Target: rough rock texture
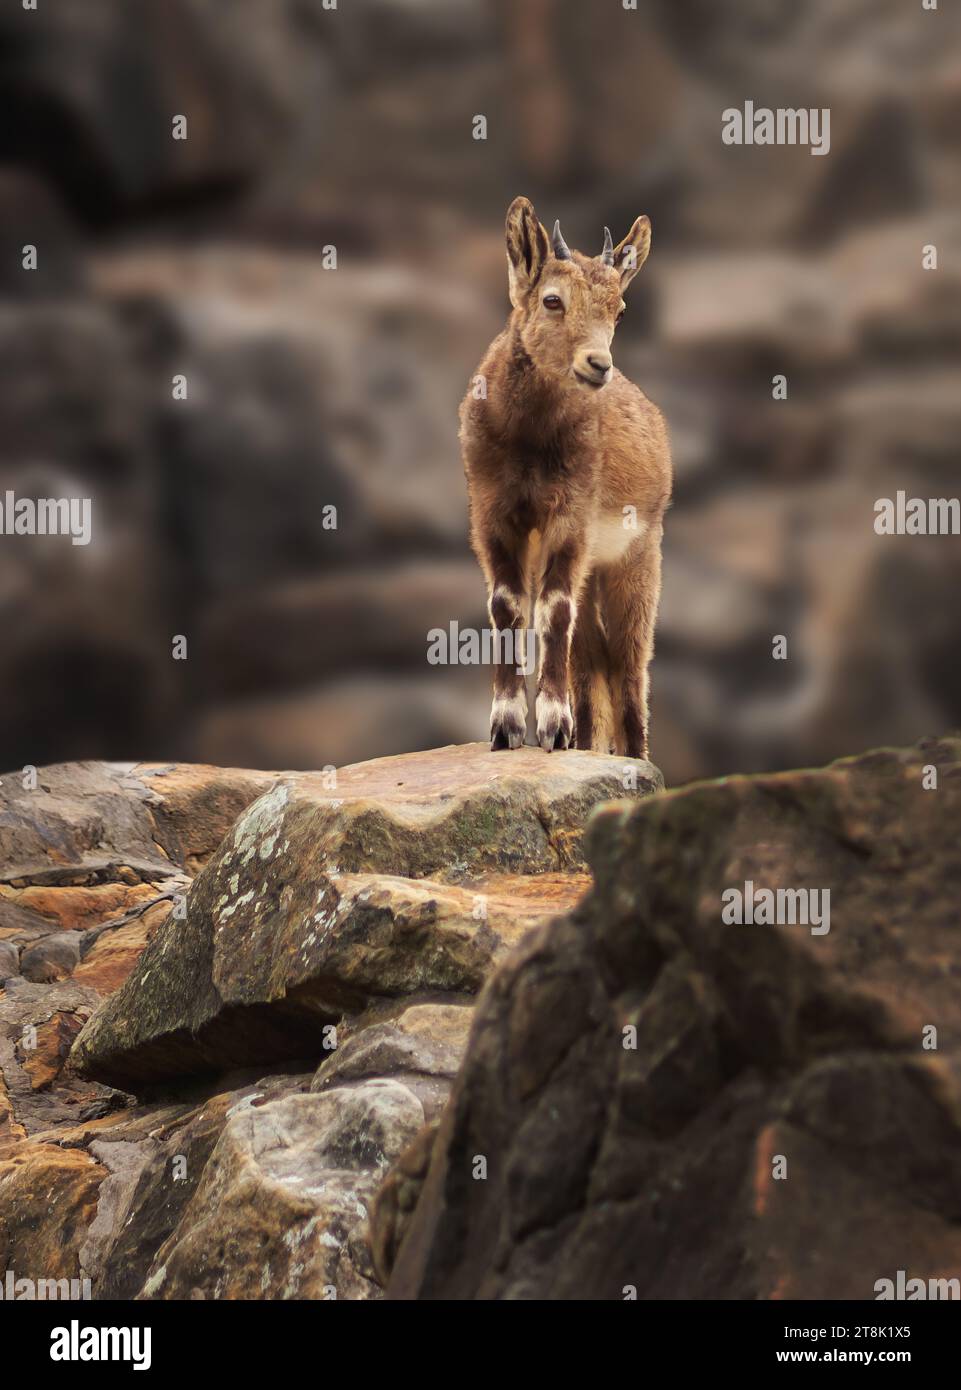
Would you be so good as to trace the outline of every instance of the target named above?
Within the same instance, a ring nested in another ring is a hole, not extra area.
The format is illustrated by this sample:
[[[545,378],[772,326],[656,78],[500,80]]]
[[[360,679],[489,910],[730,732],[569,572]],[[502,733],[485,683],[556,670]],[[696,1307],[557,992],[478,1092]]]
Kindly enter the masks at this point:
[[[367,1234],[367,1208],[391,1165],[435,1122],[443,1108],[466,1045],[473,1010],[466,999],[457,1004],[415,1004],[379,1018],[349,1022],[313,1078],[277,1076],[210,1101],[141,1166],[139,1185],[123,1209],[124,1221],[111,1212],[111,1227],[120,1232],[115,1246],[104,1253],[101,1295],[149,1298],[270,1298],[367,1299],[382,1293]],[[197,1181],[169,1182],[176,1152]],[[110,1142],[90,1146],[109,1165]]]
[[[116,980],[121,949],[129,970],[145,941],[145,929],[157,924],[159,906],[164,917],[244,808],[275,780],[275,774],[171,765],[111,765],[88,763],[25,770],[5,777],[0,788],[0,947],[4,948],[0,969],[39,982],[52,982],[84,969],[92,982],[97,962],[112,954],[108,975]]]
[[[371,1204],[368,1232],[372,1263],[376,1276],[382,1287],[387,1288],[399,1252],[412,1224],[430,1166],[440,1126],[439,1119],[424,1126],[392,1167],[378,1189]]]
[[[4,812],[0,828],[0,856],[4,883],[13,888],[98,886],[104,883],[136,884],[166,877],[171,871],[170,857],[156,844],[154,823],[149,811],[152,789],[129,768],[124,770],[94,763],[57,766],[5,776],[1,792]],[[29,899],[23,905],[45,917],[56,915],[44,900],[33,908]]]
[[[110,1088],[85,1082],[72,1075],[60,1077],[72,1044],[100,1002],[97,992],[68,980],[53,984],[37,984],[20,977],[9,978],[0,992],[0,1076],[12,1118],[20,1133],[31,1133],[68,1119],[101,1102],[109,1103]],[[0,1153],[4,1144],[0,1130]]]
[[[0,824],[0,859],[4,884],[13,889],[34,890],[35,896],[24,900],[24,906],[70,927],[81,925],[88,914],[101,918],[124,904],[123,899],[109,898],[105,892],[170,877],[177,868],[194,870],[207,859],[241,811],[275,780],[277,774],[168,764],[111,765],[83,762],[6,775],[0,792],[3,814]],[[83,888],[86,894],[66,895],[67,918],[52,895],[41,899],[37,890],[53,886]],[[99,903],[91,890],[105,891]]]
[[[156,928],[135,971],[107,1000],[80,976],[106,941],[138,923],[83,925],[75,934],[94,945],[70,977],[47,984],[8,974],[0,991],[0,1265],[32,1278],[90,1278],[95,1299],[380,1298],[618,1298],[873,1298],[875,1281],[897,1273],[954,1278],[961,1253],[961,1011],[957,900],[961,880],[961,736],[848,758],[823,769],[725,780],[611,802],[626,780],[620,760],[573,754],[490,754],[471,745],[341,769],[332,788],[317,774],[288,774],[240,812],[213,854],[206,810],[194,827],[189,806],[216,807],[223,773],[182,768],[170,780],[180,859],[203,863],[182,912]],[[779,924],[723,922],[723,894],[751,883],[761,889],[830,892],[830,919]],[[82,1076],[68,1059],[85,1056],[84,1041],[137,1030],[145,1017],[158,1031],[103,1053],[97,1075]],[[26,950],[65,935],[62,922],[92,920],[77,904],[50,913]],[[196,999],[204,1012],[197,1032],[162,1017]],[[138,815],[148,772],[119,774]],[[638,794],[659,780],[654,768],[636,766]],[[233,774],[250,792],[258,775]]]
[[[275,780],[274,774],[176,765],[112,765],[86,763],[23,771],[4,776],[0,785],[0,1088],[9,1123],[0,1122],[0,1139],[31,1133],[124,1103],[119,1093],[63,1072],[73,1040],[104,998],[123,983],[147,943],[240,812]]]
[[[269,1076],[228,1089],[214,1086],[208,1094],[187,1094],[173,1103],[145,1105],[116,1122],[78,1136],[78,1140],[101,1155],[113,1174],[126,1166],[122,1190],[105,1194],[110,1207],[102,1234],[91,1227],[89,1240],[98,1242],[84,1252],[101,1273],[94,1290],[96,1297],[130,1299],[142,1289],[159,1249],[177,1229],[198,1188],[224,1125],[236,1109],[305,1090],[312,1076],[307,1074]],[[125,1164],[123,1151],[135,1151],[135,1164]]]
[[[15,1157],[4,1159],[0,1154],[0,1200],[6,1217],[0,1224],[0,1263],[19,1277],[38,1279],[76,1279],[83,1276],[79,1250],[96,1215],[98,1191],[107,1174],[91,1155],[78,1149],[64,1149],[55,1144],[24,1144],[17,1149]]]
[[[343,768],[336,774],[260,774],[187,767],[79,768],[75,790],[68,769],[60,769],[56,795],[14,807],[18,842],[69,844],[68,866],[35,857],[10,887],[7,978],[0,996],[0,1227],[19,1276],[88,1278],[95,1298],[376,1298],[412,1208],[411,1185],[383,1179],[433,1136],[468,1041],[475,995],[494,966],[544,918],[569,910],[588,886],[580,837],[591,808],[610,796],[645,795],[661,784],[651,764],[575,753],[551,757],[537,748],[502,756],[470,745]],[[371,1245],[367,1213],[381,1188],[380,1249]],[[144,868],[159,854],[155,879],[127,872],[135,847]],[[48,1255],[58,1235],[45,1225],[47,1211],[64,1229],[56,1261]],[[71,1055],[84,1020],[102,1019]]]
[[[19,974],[19,951],[15,944],[10,941],[0,940],[0,983]]]
[[[432,1095],[431,1082],[440,1078],[450,1083],[455,1076],[466,1045],[473,1011],[465,1001],[457,1004],[422,1004],[409,1006],[397,1015],[367,1024],[340,1042],[336,1051],[317,1072],[310,1090],[319,1091],[389,1073],[412,1083],[430,1112]],[[438,1088],[446,1101],[447,1087]]]
[[[278,1298],[362,1298],[374,1293],[366,1244],[353,1238],[380,1177],[424,1123],[424,1110],[410,1089],[386,1077],[320,1094],[291,1095],[258,1107],[252,1102],[237,1108],[224,1127],[195,1196],[178,1229],[158,1252],[141,1297]]]
[[[957,1276],[961,1209],[961,919],[961,737],[847,759],[820,770],[698,783],[632,806],[606,807],[588,830],[588,856],[597,884],[571,915],[541,926],[496,970],[479,1003],[468,1052],[424,1171],[426,1151],[406,1155],[387,1181],[400,1195],[377,1203],[372,1244],[382,1266],[401,1242],[388,1291],[395,1298],[623,1298],[630,1287],[642,1298],[873,1298],[875,1281],[904,1269],[923,1276]],[[722,893],[751,881],[759,888],[830,890],[830,929],[722,921]]]
[[[281,781],[246,811],[194,885],[182,920],[172,915],[151,943],[134,972],[78,1040],[72,1059],[80,1075],[128,1086],[187,1073],[274,1061],[316,1052],[324,1025],[379,1000],[431,991],[476,992],[491,965],[539,917],[572,904],[583,886],[580,835],[591,807],[631,788],[640,796],[657,789],[661,776],[650,764],[575,751],[561,760],[528,748],[506,759],[478,744],[357,764],[340,770],[333,787],[325,774],[298,774]]]

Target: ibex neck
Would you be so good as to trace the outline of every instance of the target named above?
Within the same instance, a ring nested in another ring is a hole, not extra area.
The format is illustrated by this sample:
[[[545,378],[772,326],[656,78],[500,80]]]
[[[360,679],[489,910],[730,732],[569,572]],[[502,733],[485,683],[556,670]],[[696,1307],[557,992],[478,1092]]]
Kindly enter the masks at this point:
[[[571,394],[554,378],[542,372],[525,348],[517,324],[511,321],[508,331],[504,397],[507,407],[503,423],[507,431],[530,442],[555,438],[557,434],[574,424],[581,412],[572,410]]]

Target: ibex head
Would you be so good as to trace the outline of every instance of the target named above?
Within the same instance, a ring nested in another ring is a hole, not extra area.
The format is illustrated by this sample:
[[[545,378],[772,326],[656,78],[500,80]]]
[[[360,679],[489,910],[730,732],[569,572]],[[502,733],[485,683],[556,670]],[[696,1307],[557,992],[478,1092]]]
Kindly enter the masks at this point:
[[[626,237],[615,247],[607,227],[602,252],[594,258],[569,249],[556,222],[551,238],[539,220],[529,199],[518,196],[507,211],[506,228],[510,300],[520,319],[521,336],[525,349],[540,370],[579,389],[604,387],[614,371],[611,347],[615,329],[624,311],[623,292],[646,260],[651,242],[651,223],[645,215],[637,218]]]

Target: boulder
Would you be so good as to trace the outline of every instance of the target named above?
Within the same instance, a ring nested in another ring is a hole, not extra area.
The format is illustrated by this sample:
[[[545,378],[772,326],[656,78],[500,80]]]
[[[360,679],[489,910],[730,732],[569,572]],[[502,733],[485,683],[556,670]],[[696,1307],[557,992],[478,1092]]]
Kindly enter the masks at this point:
[[[349,1083],[390,1074],[414,1083],[419,1078],[453,1080],[466,1047],[473,1011],[468,1004],[413,1004],[394,1017],[368,1024],[338,1044],[336,1051],[319,1067],[310,1090],[323,1091]]]
[[[270,1297],[365,1298],[381,1296],[365,1229],[369,1202],[389,1166],[442,1111],[467,1040],[471,1007],[465,1004],[416,1004],[377,1019],[348,1023],[314,1076],[278,1074],[206,1098],[202,1104],[148,1109],[111,1123],[101,1121],[60,1137],[62,1141],[82,1145],[110,1174],[101,1187],[96,1217],[81,1250],[82,1269],[92,1280],[94,1298],[172,1298]]]
[[[94,1298],[132,1299],[140,1292],[164,1243],[177,1231],[197,1192],[224,1127],[233,1115],[283,1096],[305,1091],[311,1076],[307,1075],[276,1075],[165,1106],[147,1105],[121,1122],[88,1127],[87,1133],[71,1136],[72,1142],[82,1143],[112,1174],[102,1189],[97,1222],[91,1226],[81,1255],[94,1281]]]
[[[375,1194],[371,1205],[368,1226],[368,1236],[374,1273],[382,1287],[386,1287],[401,1247],[410,1229],[430,1166],[440,1126],[439,1118],[423,1127],[393,1165]]]
[[[89,1280],[93,1298],[133,1298],[141,1289],[159,1247],[173,1233],[198,1189],[212,1151],[229,1119],[243,1110],[307,1088],[310,1073],[272,1076],[207,1095],[187,1094],[178,1100],[129,1107],[76,1123],[39,1130],[17,1147],[3,1146],[3,1109],[0,1103],[0,1207],[4,1212],[0,1250],[27,1251],[32,1240],[40,1253],[33,1274],[63,1273],[63,1261],[49,1258],[58,1220],[64,1221],[69,1273]],[[31,1196],[37,1183],[48,1181],[50,1230],[44,1224],[44,1210]],[[22,1274],[32,1271],[21,1259],[17,1270]],[[14,1203],[23,1198],[23,1205],[4,1205],[8,1195]],[[60,1153],[73,1155],[69,1161],[57,1162]]]
[[[466,1043],[472,1009],[466,1004],[416,1004],[375,1020],[349,1022],[315,1075],[277,1074],[207,1098],[200,1104],[148,1109],[61,1135],[61,1141],[83,1145],[110,1174],[101,1187],[97,1215],[80,1252],[84,1272],[92,1278],[94,1298],[368,1298],[381,1296],[365,1229],[369,1202],[389,1166],[441,1112]]]
[[[423,1106],[405,1085],[382,1077],[320,1094],[292,1095],[260,1105],[241,1105],[226,1123],[197,1192],[175,1232],[158,1251],[140,1296],[144,1298],[258,1298],[269,1291],[274,1298],[353,1299],[376,1296],[367,1247],[358,1230],[366,1214],[366,1204],[387,1168],[424,1124]]]
[[[932,1277],[957,1271],[961,1178],[960,936],[956,902],[961,883],[961,736],[846,759],[820,770],[701,782],[638,804],[604,807],[588,829],[588,855],[596,885],[572,913],[540,926],[498,968],[481,996],[466,1057],[424,1170],[410,1159],[395,1183],[417,1207],[396,1232],[391,1201],[371,1243],[387,1263],[400,1243],[387,1293],[394,1298],[605,1298],[871,1299],[877,1280],[901,1269]],[[734,890],[817,890],[821,901],[784,897],[780,924],[722,918]],[[474,1180],[482,1158],[487,1180]]]
[[[275,781],[275,774],[183,765],[82,763],[24,770],[4,778],[0,787],[0,939],[21,948],[47,938],[83,937],[85,957],[105,924],[139,916],[164,896],[177,896],[210,855],[243,809]]]
[[[122,919],[116,924],[112,921],[85,934],[81,942],[80,963],[75,967],[71,978],[78,984],[86,985],[94,989],[102,996],[110,994],[122,984],[137,962],[153,932],[157,930],[167,918],[173,907],[171,897],[154,898],[143,910]]]
[[[8,932],[7,940],[18,934],[13,924],[17,908],[22,910],[24,923],[31,922],[32,929],[25,926],[21,934],[24,943],[42,937],[75,932],[80,934],[103,923],[133,912],[154,900],[158,890],[152,882],[139,882],[135,872],[124,866],[124,878],[132,878],[134,882],[111,881],[81,885],[58,883],[52,885],[27,883],[25,887],[14,887],[0,883],[0,919],[9,923],[0,930]]]
[[[73,932],[60,932],[45,936],[38,942],[24,949],[20,961],[20,972],[25,979],[38,983],[50,983],[67,978],[73,973],[80,960],[80,936]]]
[[[145,951],[135,972],[100,1011],[79,1040],[72,1057],[79,1075],[133,1085],[195,1072],[271,1062],[320,1053],[324,1026],[380,1000],[440,991],[473,995],[492,965],[539,917],[570,906],[584,887],[581,831],[592,806],[615,795],[648,795],[662,783],[652,764],[578,751],[557,758],[529,747],[505,757],[476,744],[365,762],[325,774],[290,774],[249,808],[195,882],[182,915],[172,914]]]
[[[152,835],[166,856],[190,874],[195,874],[210,858],[243,810],[273,784],[277,777],[270,772],[179,763],[143,763],[132,769],[131,776],[135,782],[140,779],[150,793],[149,808]]]
[[[431,1002],[393,1008],[387,1016],[378,1008],[373,1015],[350,1021],[337,1031],[337,1048],[319,1065],[309,1090],[322,1093],[357,1083],[388,1077],[405,1085],[422,1106],[425,1126],[433,1126],[444,1108],[466,1047],[473,1013],[472,1001],[464,1000],[456,1004]]]
[[[107,1176],[106,1170],[88,1153],[44,1143],[18,1146],[13,1157],[4,1158],[0,1152],[0,1207],[12,1217],[0,1222],[0,1265],[17,1277],[40,1281],[82,1278],[79,1250],[96,1212],[99,1187]]]

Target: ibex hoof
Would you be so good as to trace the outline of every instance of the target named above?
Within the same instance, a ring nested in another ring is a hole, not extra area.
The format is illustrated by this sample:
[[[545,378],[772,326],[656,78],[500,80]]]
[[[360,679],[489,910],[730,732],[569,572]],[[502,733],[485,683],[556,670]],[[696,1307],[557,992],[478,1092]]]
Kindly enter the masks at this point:
[[[567,749],[573,741],[573,720],[569,703],[542,694],[537,697],[537,737],[541,748],[548,752]]]
[[[524,742],[526,731],[527,705],[523,696],[513,699],[496,699],[492,707],[491,716],[491,751],[520,748]]]

